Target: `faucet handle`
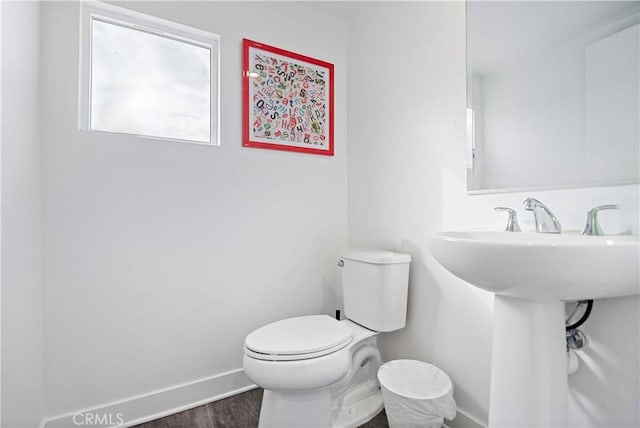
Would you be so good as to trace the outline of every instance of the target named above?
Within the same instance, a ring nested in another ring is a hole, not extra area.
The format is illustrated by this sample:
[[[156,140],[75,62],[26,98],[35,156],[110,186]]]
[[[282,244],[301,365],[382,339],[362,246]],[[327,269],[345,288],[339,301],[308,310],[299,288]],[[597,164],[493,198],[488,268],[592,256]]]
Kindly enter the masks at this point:
[[[507,207],[495,207],[494,210],[500,212],[508,212],[509,215],[505,231],[510,232],[521,232],[520,226],[519,226],[517,218],[517,213],[514,209]]]
[[[619,206],[615,204],[608,204],[604,205],[598,206],[589,210],[587,214],[587,220],[586,224],[581,233],[584,235],[602,235],[604,234],[599,224],[597,216],[598,212],[602,210],[613,209],[619,209]]]

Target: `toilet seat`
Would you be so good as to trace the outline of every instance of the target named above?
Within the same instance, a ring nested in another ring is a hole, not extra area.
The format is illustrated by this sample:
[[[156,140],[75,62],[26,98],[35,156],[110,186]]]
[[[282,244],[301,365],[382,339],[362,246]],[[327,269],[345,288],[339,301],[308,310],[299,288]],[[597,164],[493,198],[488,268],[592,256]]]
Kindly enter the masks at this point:
[[[255,359],[271,361],[295,361],[321,357],[338,351],[349,345],[353,340],[354,331],[346,325],[326,315],[313,315],[286,319],[269,324],[254,331],[248,335],[245,341],[245,353]]]

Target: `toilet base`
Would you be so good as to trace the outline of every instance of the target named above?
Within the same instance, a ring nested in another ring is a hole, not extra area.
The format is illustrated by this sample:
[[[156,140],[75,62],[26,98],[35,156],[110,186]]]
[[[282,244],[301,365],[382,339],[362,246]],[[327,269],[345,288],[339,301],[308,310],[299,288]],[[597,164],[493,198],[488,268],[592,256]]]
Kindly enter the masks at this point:
[[[330,411],[331,401],[330,389],[325,389],[308,392],[302,392],[298,391],[289,393],[264,390],[258,428],[288,428],[327,427],[331,426],[331,415]]]
[[[374,418],[384,407],[382,395],[380,389],[372,390],[372,383],[367,382],[349,390],[339,397],[332,397],[331,389],[309,392],[299,392],[287,393],[265,390],[263,395],[258,428],[309,428],[313,427],[354,428],[359,426]]]
[[[364,424],[372,419],[380,413],[384,407],[382,392],[378,389],[372,394],[369,383],[358,386],[348,391],[348,395],[343,401],[342,407],[334,407],[332,410],[332,428],[354,428]]]

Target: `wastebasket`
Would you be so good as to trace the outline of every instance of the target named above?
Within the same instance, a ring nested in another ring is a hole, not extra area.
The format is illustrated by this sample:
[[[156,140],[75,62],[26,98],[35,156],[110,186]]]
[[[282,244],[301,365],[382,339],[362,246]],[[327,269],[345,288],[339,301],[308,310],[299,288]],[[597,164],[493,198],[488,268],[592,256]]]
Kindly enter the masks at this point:
[[[445,418],[451,420],[456,416],[456,404],[453,397],[453,386],[449,377],[441,370],[435,366],[421,361],[411,360],[393,360],[382,365],[379,369],[377,374],[382,390],[385,409],[390,428],[441,428]]]

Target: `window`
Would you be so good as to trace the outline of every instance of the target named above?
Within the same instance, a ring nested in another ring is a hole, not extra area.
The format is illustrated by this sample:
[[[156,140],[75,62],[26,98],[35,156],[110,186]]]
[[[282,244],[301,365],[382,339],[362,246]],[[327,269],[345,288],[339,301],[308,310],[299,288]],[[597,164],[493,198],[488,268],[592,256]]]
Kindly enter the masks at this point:
[[[106,4],[91,2],[82,4],[80,52],[80,91],[79,126],[82,130],[129,134],[160,139],[215,145],[219,145],[218,116],[218,47],[219,37],[214,34]]]

